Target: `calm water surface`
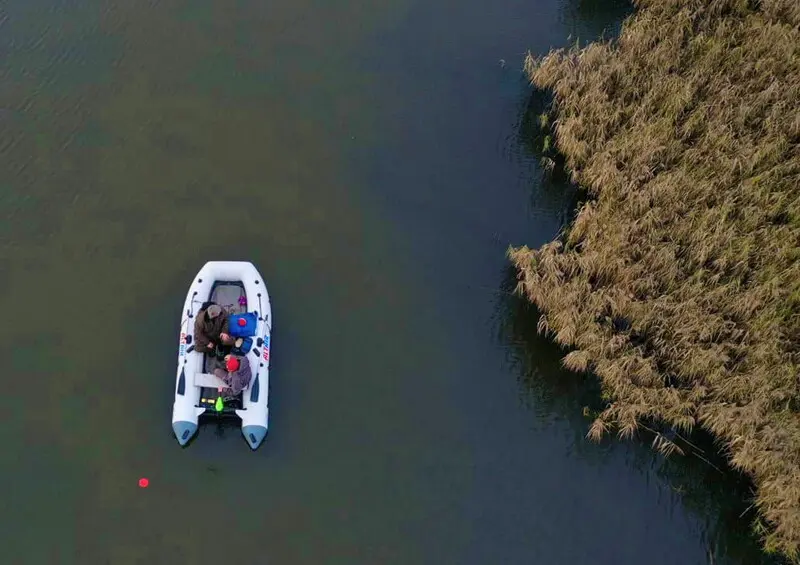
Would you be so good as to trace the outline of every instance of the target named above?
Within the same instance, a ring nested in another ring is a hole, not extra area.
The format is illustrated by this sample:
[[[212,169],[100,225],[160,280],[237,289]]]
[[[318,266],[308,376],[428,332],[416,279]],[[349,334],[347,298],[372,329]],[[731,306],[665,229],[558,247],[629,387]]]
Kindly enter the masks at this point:
[[[293,563],[640,565],[765,562],[747,537],[741,496],[725,498],[725,491],[746,488],[695,462],[662,462],[641,445],[588,445],[581,408],[593,399],[591,386],[559,369],[557,349],[534,336],[531,312],[504,292],[510,284],[504,254],[507,244],[541,244],[554,236],[571,207],[568,191],[541,181],[537,155],[523,140],[536,104],[520,71],[523,55],[612,32],[628,8],[623,2],[580,0],[385,0],[381,2],[292,0],[5,0],[0,3],[0,304],[5,320],[0,335],[6,366],[2,436],[3,562],[19,564]],[[179,449],[170,428],[177,327],[187,285],[200,266],[209,259],[252,259],[269,282],[275,316],[270,435],[259,451],[251,453],[237,428],[206,426],[188,449]],[[151,478],[148,490],[136,487],[140,476]]]

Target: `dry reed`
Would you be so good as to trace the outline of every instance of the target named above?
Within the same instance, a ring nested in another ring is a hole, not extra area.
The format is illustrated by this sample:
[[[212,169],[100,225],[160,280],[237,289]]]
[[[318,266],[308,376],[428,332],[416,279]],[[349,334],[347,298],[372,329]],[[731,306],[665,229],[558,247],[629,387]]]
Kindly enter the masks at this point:
[[[529,57],[526,67],[535,86],[553,92],[554,140],[576,182],[586,187],[591,196],[562,237],[535,250],[524,247],[508,250],[520,273],[519,289],[544,312],[538,328],[574,350],[563,361],[571,369],[592,371],[600,377],[608,404],[588,433],[597,438],[611,429],[628,438],[642,421],[653,418],[683,431],[702,425],[724,442],[732,465],[752,476],[757,491],[758,529],[763,535],[765,548],[797,559],[800,554],[800,136],[800,1],[788,0],[638,0],[638,11],[626,21],[617,40],[592,44],[581,50],[556,50],[538,61]],[[668,452],[675,448],[661,439],[654,446]]]

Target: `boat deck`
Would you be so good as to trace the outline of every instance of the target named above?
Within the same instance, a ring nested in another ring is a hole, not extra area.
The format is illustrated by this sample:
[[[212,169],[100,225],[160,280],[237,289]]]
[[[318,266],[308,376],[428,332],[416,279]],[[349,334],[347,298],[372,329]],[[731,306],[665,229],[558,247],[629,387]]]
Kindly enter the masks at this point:
[[[209,300],[221,306],[227,314],[243,313],[247,311],[247,306],[240,305],[239,301],[241,297],[245,297],[244,285],[239,281],[217,281],[213,286]],[[203,415],[219,415],[215,408],[216,400],[221,394],[218,389],[204,386],[201,390],[200,405],[207,408]],[[225,401],[225,406],[221,415],[235,414],[234,410],[242,408],[242,394],[240,393],[236,398]],[[203,363],[203,372],[212,373],[216,365],[213,359],[206,353]]]

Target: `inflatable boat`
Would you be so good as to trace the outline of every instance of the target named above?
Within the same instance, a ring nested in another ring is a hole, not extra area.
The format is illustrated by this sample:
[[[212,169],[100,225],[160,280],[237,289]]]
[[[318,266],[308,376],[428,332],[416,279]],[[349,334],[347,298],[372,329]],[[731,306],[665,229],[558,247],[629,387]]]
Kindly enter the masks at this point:
[[[270,300],[264,280],[251,262],[213,261],[206,263],[197,274],[190,286],[182,312],[178,348],[178,359],[172,420],[173,431],[180,445],[185,445],[196,435],[200,418],[239,418],[242,432],[251,449],[256,450],[268,433],[268,408],[271,314]],[[235,398],[224,398],[224,383],[213,374],[214,355],[194,348],[194,325],[197,312],[212,304],[220,305],[225,315],[230,317],[229,334],[240,339],[234,352],[246,358],[250,365],[251,377],[249,385]]]

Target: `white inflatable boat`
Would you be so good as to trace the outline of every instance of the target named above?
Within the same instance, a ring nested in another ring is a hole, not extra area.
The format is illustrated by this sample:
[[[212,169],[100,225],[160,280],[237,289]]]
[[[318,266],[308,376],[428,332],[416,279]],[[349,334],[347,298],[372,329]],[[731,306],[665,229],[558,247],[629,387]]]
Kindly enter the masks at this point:
[[[172,423],[173,430],[180,445],[186,445],[196,433],[200,416],[237,417],[241,420],[242,433],[253,451],[258,448],[268,432],[268,410],[270,337],[272,321],[269,296],[263,279],[252,263],[233,261],[212,261],[206,263],[195,277],[189,289],[182,313]],[[194,349],[194,325],[197,312],[210,303],[215,303],[222,307],[226,315],[234,316],[241,314],[255,321],[249,350],[245,356],[249,363],[252,376],[249,384],[237,398],[224,400],[221,396],[221,390],[210,366],[214,357]]]

